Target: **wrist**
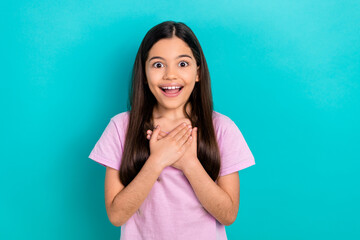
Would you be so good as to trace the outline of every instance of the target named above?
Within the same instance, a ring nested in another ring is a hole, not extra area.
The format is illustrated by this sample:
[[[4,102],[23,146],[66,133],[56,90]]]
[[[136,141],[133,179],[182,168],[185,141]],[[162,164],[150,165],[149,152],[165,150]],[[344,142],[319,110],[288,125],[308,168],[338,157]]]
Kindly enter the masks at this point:
[[[191,174],[191,172],[197,169],[198,166],[199,168],[199,163],[201,166],[201,164],[198,158],[197,157],[195,158],[190,161],[188,161],[188,163],[182,170],[184,174],[184,175]]]
[[[147,160],[148,163],[152,165],[152,166],[155,170],[156,171],[160,173],[162,172],[162,170],[167,166],[163,166],[160,162],[157,157],[150,154],[149,158]]]

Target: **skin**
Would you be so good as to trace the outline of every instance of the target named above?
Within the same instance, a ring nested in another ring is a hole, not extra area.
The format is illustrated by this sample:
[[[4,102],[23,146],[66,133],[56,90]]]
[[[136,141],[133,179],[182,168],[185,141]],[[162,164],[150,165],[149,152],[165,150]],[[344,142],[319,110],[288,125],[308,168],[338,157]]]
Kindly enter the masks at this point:
[[[172,121],[185,119],[183,108],[193,90],[195,83],[199,81],[198,72],[199,68],[196,64],[196,61],[191,50],[184,41],[176,37],[169,39],[162,39],[155,43],[149,52],[149,55],[145,65],[145,70],[147,81],[149,88],[157,100],[157,105],[155,106],[153,115],[155,119],[163,118]],[[176,97],[170,98],[165,96],[159,86],[162,84],[176,84],[174,83],[184,86],[180,95]],[[187,111],[192,108],[189,104]],[[160,57],[163,59],[157,58],[153,57]],[[185,56],[179,57],[182,55],[187,55]]]
[[[169,132],[178,125],[184,122],[189,124],[191,134],[192,130],[189,119],[186,118],[183,112],[183,108],[194,88],[195,83],[199,81],[199,77],[198,72],[199,68],[196,64],[196,61],[191,50],[185,42],[177,37],[175,37],[168,39],[162,39],[155,43],[149,52],[148,58],[145,65],[145,71],[148,85],[150,90],[157,100],[157,104],[154,108],[153,115],[155,126],[158,125],[163,131],[160,132]],[[177,161],[170,166],[183,170],[188,161],[196,157],[196,141],[191,147],[190,151],[188,151]],[[183,86],[182,91],[179,96],[170,98],[164,95],[159,87],[160,85],[167,84],[176,84]],[[187,107],[187,111],[189,112],[191,108],[190,103]],[[151,150],[151,144],[150,147],[150,154]]]
[[[146,62],[146,74],[149,87],[157,100],[158,104],[154,109],[153,116],[156,125],[160,123],[173,122],[173,128],[176,124],[176,120],[187,122],[182,110],[193,89],[195,84],[199,81],[199,67],[196,67],[196,62],[191,50],[184,41],[176,37],[169,39],[162,39],[155,44],[149,52],[149,59],[159,56],[164,59],[156,58]],[[182,170],[192,186],[198,198],[206,210],[225,225],[231,225],[235,220],[238,212],[240,193],[240,185],[238,172],[219,177],[216,184],[209,176],[202,166],[197,156],[197,128],[194,128],[191,134],[190,146],[180,158],[171,165],[176,168]],[[158,86],[167,82],[172,82],[179,83],[184,86],[183,92],[178,96],[174,98],[169,98],[163,95],[160,88]],[[167,126],[163,131],[159,127],[153,132],[149,129],[146,136],[150,141],[150,152],[151,150],[151,140],[155,139],[159,141],[166,139],[167,135],[172,133],[172,128]],[[178,57],[181,55],[187,55],[190,57]],[[182,61],[187,61],[189,64],[182,64]],[[189,104],[187,111],[192,108]]]
[[[196,195],[206,210],[216,218],[221,223],[227,226],[231,225],[236,219],[239,208],[240,194],[240,182],[238,172],[235,172],[224,176],[220,176],[217,180],[217,184],[212,180],[202,166],[196,156],[196,160],[195,161],[196,147],[197,128],[194,128],[192,135],[194,137],[191,150],[188,150],[189,154],[181,160],[177,160],[186,166],[183,170],[184,174],[187,178],[192,186]],[[155,138],[160,139],[165,137],[170,133],[163,132],[157,129],[155,136],[151,130],[147,130],[147,139],[151,140]],[[186,162],[185,158],[194,159]]]
[[[197,128],[192,128],[189,120],[183,115],[183,107],[191,93],[195,84],[199,81],[198,74],[199,67],[196,66],[196,62],[190,48],[180,38],[161,39],[150,49],[148,58],[145,65],[145,70],[148,84],[158,103],[153,110],[153,121],[158,127],[152,132],[148,132],[148,136],[150,148],[150,156],[134,179],[125,187],[118,178],[120,172],[107,166],[105,178],[105,203],[108,216],[112,224],[116,226],[122,226],[140,207],[148,195],[164,167],[171,166],[182,170],[192,187],[197,197],[205,209],[221,223],[228,226],[234,222],[238,211],[240,186],[238,172],[219,177],[217,183],[212,180],[202,166],[197,156]],[[162,94],[159,84],[176,83],[183,85],[183,92],[177,97],[169,98]],[[156,56],[163,58],[149,60]],[[178,57],[181,55],[187,55],[190,57]],[[192,108],[188,104],[187,112]]]

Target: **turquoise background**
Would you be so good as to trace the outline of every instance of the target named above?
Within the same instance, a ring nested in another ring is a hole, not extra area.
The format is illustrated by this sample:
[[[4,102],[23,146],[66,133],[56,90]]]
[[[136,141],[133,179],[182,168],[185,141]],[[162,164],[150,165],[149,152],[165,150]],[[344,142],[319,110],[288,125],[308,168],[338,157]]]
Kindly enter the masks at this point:
[[[126,110],[131,69],[141,40],[150,28],[165,20],[182,21],[192,28],[201,43],[208,62],[212,81],[215,109],[231,118],[241,130],[255,158],[256,165],[240,171],[241,190],[240,207],[236,222],[227,228],[228,239],[287,239],[360,239],[359,220],[359,193],[360,75],[360,1],[213,1],[53,1],[14,1],[0,2],[1,20],[1,65],[1,165],[0,239],[119,239],[120,229],[108,222],[104,202],[104,167],[87,157],[112,116]]]

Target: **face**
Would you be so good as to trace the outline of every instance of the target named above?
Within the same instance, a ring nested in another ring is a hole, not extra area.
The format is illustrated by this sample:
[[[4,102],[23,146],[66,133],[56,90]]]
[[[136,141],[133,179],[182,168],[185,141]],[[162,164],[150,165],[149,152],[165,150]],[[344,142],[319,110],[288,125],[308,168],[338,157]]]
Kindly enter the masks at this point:
[[[198,73],[199,67],[197,67],[196,62],[191,50],[184,41],[177,37],[173,37],[169,39],[162,39],[155,43],[150,50],[145,65],[145,69],[148,86],[158,102],[158,106],[167,109],[176,109],[183,108],[194,88],[195,83],[199,81]]]

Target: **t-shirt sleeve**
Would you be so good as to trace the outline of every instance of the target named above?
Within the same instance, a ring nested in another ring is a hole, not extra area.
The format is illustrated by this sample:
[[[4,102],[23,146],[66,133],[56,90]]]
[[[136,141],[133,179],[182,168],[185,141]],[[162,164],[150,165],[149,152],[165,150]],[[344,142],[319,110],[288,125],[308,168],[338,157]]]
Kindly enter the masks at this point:
[[[218,141],[219,148],[220,152],[221,164],[220,172],[219,176],[223,176],[246,168],[251,166],[255,164],[254,158],[241,132],[234,122],[228,117],[224,116],[223,120],[219,128],[218,133],[219,134]]]
[[[105,129],[100,138],[95,145],[90,154],[89,158],[101,164],[101,165],[110,167],[118,170],[120,169],[121,159],[123,151],[123,146],[122,142],[121,135],[118,130],[119,130],[117,125],[113,118],[112,118]]]

